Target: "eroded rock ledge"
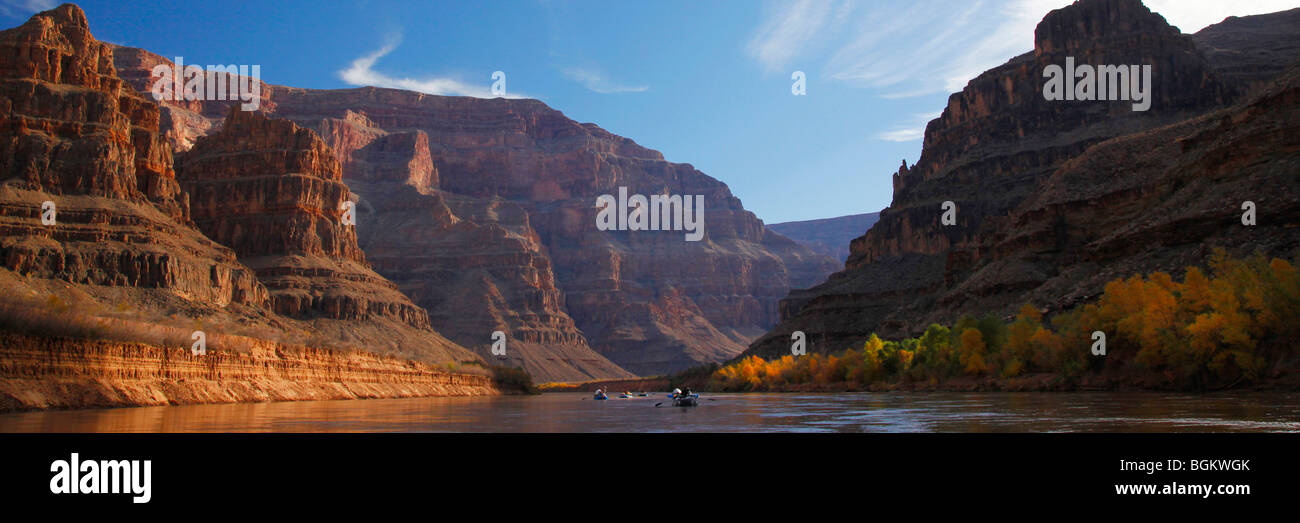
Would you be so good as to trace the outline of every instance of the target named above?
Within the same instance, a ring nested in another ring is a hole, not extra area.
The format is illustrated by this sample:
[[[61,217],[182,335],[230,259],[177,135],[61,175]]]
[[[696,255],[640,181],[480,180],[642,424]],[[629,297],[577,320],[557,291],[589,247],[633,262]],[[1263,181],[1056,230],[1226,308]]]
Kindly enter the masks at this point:
[[[209,351],[205,356],[193,356],[188,349],[155,347],[147,344],[24,336],[0,333],[0,412],[47,409],[118,407],[247,402],[492,395],[516,392],[506,387],[499,387],[490,376],[454,373],[423,363],[360,352],[339,352],[266,342],[245,353]]]

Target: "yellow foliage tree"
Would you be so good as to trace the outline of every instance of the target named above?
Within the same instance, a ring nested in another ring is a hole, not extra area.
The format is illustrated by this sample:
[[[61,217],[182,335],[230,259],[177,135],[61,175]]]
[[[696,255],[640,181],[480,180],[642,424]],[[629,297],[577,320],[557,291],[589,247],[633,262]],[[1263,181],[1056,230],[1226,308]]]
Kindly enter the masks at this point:
[[[986,347],[983,335],[979,329],[973,328],[968,328],[962,332],[960,340],[961,342],[961,361],[967,374],[976,375],[982,374],[986,370],[984,360]]]

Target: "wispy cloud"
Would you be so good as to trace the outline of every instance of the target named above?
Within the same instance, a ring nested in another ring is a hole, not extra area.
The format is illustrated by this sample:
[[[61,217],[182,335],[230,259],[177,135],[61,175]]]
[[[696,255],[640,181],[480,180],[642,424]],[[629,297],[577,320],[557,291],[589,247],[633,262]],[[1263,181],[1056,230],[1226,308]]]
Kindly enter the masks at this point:
[[[924,127],[918,128],[910,128],[893,130],[880,133],[876,135],[877,139],[894,142],[908,142],[922,139],[924,136]]]
[[[647,91],[650,86],[640,85],[625,85],[613,82],[607,78],[605,74],[597,70],[587,68],[571,67],[563,70],[565,76],[579,83],[591,91],[602,94],[641,92]]]
[[[785,67],[811,43],[822,37],[824,32],[837,20],[841,20],[851,6],[846,2],[837,3],[832,0],[799,0],[782,5],[769,5],[765,21],[751,40],[748,46],[749,53],[768,71],[780,70]]]
[[[1034,29],[1041,18],[1052,9],[1068,4],[1070,0],[1010,0],[995,4],[987,0],[974,1],[955,10],[946,2],[924,0],[905,7],[892,5],[864,12],[855,18],[855,25],[874,28],[859,34],[841,46],[826,62],[827,77],[849,84],[876,90],[879,96],[892,99],[958,91],[975,76],[1021,53],[1032,50]]]
[[[917,114],[909,124],[905,126],[899,126],[892,130],[879,133],[874,136],[876,139],[894,142],[908,142],[923,139],[926,126],[930,121],[941,116],[940,112],[933,113]]]
[[[821,77],[876,91],[874,95],[895,99],[958,91],[979,74],[1033,48],[1034,29],[1049,11],[1069,5],[1073,0],[978,0],[958,5],[946,0],[919,0],[903,3],[836,3],[831,0],[802,0],[769,9],[748,46],[753,59],[769,70],[786,66],[794,57],[812,63],[804,69],[822,68]],[[1144,0],[1147,5],[1185,32],[1194,32],[1228,17],[1273,12],[1294,8],[1296,0]],[[817,50],[823,51],[820,56],[808,56]]]
[[[372,69],[378,60],[395,50],[400,43],[400,35],[389,37],[388,42],[378,50],[354,60],[348,68],[339,71],[339,76],[350,85],[383,87],[415,91],[434,95],[467,96],[481,98],[527,98],[523,94],[510,92],[507,84],[507,94],[500,96],[491,93],[491,78],[486,78],[480,83],[470,83],[448,77],[435,77],[415,78],[390,76]]]
[[[811,63],[804,68],[822,67],[821,76],[850,85],[876,90],[879,97],[900,98],[955,91],[979,73],[1033,48],[1033,28],[1049,10],[1069,4],[1070,0],[979,0],[955,6],[946,0],[919,0],[914,2],[862,4],[831,0],[800,0],[793,3],[770,6],[748,46],[749,55],[768,71],[781,70],[796,59]]]
[[[52,9],[58,5],[57,0],[0,0],[0,14],[9,17],[26,17],[38,12]]]

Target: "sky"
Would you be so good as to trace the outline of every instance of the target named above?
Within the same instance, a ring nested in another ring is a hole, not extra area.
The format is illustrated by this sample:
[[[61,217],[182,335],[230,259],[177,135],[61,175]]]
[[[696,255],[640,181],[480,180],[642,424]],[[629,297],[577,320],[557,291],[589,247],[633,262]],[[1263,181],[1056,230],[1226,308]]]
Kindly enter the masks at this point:
[[[536,98],[580,122],[590,122],[663,153],[668,161],[688,163],[727,184],[749,210],[768,223],[824,218],[882,210],[892,199],[891,177],[904,159],[911,166],[920,156],[924,126],[942,111],[950,95],[982,72],[1033,48],[1033,28],[1048,11],[1070,4],[1069,0],[854,0],[662,0],[653,2],[529,0],[399,2],[371,0],[220,2],[86,0],[78,3],[87,13],[92,33],[100,40],[142,48],[192,64],[260,64],[262,80],[273,84],[322,89],[369,85],[417,90],[433,94],[492,97],[493,72],[504,72],[506,96]],[[1300,6],[1300,0],[1146,0],[1146,5],[1189,34],[1229,16],[1273,12]],[[0,26],[18,26],[34,12],[57,5],[52,0],[0,0]],[[792,94],[794,72],[803,71],[805,95]]]

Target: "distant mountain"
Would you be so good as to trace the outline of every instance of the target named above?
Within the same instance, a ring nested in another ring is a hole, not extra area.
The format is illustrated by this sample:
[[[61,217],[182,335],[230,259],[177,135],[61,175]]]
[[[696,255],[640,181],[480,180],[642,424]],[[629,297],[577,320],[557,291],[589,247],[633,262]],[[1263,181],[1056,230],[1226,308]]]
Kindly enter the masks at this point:
[[[852,239],[863,235],[879,218],[879,213],[867,213],[822,219],[768,224],[768,229],[783,235],[818,252],[837,258],[842,263],[846,261],[850,252],[849,243]]]
[[[1229,19],[1192,35],[1183,34],[1137,0],[1082,0],[1048,14],[1036,28],[1034,49],[978,76],[951,97],[940,117],[928,123],[920,161],[895,173],[893,201],[866,235],[852,240],[846,268],[815,288],[793,292],[782,303],[782,323],[750,347],[748,353],[769,356],[788,352],[792,331],[804,331],[820,344],[807,350],[834,351],[860,346],[873,332],[888,338],[918,335],[930,323],[950,324],[963,315],[995,314],[1007,319],[1026,302],[1054,314],[1089,302],[1108,281],[1159,270],[1179,275],[1189,265],[1205,266],[1216,247],[1238,256],[1255,252],[1287,256],[1300,246],[1300,44],[1300,10]],[[1079,64],[1151,64],[1150,110],[1134,111],[1130,102],[1050,101],[1044,97],[1044,71],[1071,58]],[[1247,201],[1260,213],[1254,226],[1242,224]],[[951,225],[941,221],[948,201],[956,211]]]

